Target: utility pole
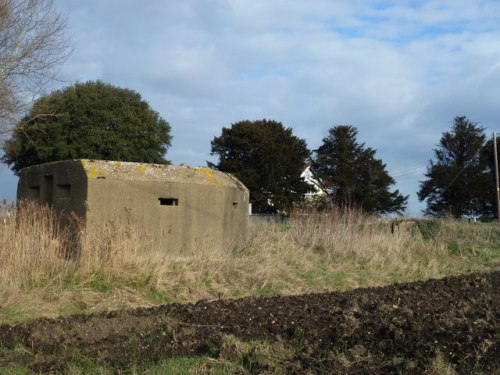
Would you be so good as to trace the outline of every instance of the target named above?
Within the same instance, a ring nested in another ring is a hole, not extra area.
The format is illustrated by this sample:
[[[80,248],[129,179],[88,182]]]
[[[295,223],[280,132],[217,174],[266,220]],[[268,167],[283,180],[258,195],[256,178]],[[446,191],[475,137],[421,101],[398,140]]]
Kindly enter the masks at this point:
[[[495,131],[493,134],[493,144],[495,168],[496,191],[497,211],[497,220],[500,221],[500,186],[499,171],[499,167],[497,147],[497,139]]]

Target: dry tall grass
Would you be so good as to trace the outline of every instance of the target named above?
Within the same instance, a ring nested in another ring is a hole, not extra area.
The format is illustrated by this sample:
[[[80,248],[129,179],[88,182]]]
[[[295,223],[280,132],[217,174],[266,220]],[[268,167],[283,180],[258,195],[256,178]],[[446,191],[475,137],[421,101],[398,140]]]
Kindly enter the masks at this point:
[[[195,254],[183,257],[172,257],[151,249],[134,224],[80,231],[78,257],[70,258],[64,256],[68,241],[67,233],[61,231],[53,214],[48,208],[27,204],[20,209],[15,219],[0,227],[0,320],[20,320],[42,315],[46,316],[161,303],[170,301],[187,302],[203,299],[234,297],[249,295],[293,294],[331,290],[343,290],[363,286],[371,286],[443,276],[465,272],[498,268],[498,249],[500,245],[500,228],[492,224],[472,224],[443,221],[402,224],[397,226],[392,222],[366,216],[354,211],[324,215],[308,215],[295,217],[288,224],[274,225],[251,225],[249,239],[246,244],[235,249],[201,249]]]

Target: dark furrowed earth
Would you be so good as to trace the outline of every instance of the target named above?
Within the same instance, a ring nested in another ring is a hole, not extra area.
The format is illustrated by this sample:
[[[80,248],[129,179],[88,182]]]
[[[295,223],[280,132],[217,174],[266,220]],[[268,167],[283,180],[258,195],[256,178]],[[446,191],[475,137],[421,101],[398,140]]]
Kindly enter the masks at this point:
[[[24,325],[0,325],[0,368],[15,365],[27,366],[37,372],[63,372],[67,363],[75,358],[85,358],[90,361],[112,367],[118,372],[136,364],[151,364],[171,357],[208,355],[218,359],[231,351],[227,338],[231,337],[251,345],[262,342],[281,347],[287,354],[277,362],[258,360],[256,350],[246,352],[247,360],[253,364],[242,368],[241,373],[273,373],[279,365],[279,373],[301,374],[310,373],[341,374],[422,374],[438,355],[459,374],[500,373],[500,271],[484,274],[476,274],[376,288],[357,289],[352,291],[264,298],[246,298],[234,300],[201,301],[195,304],[176,304],[57,319],[42,319]],[[22,346],[24,350],[13,350]]]

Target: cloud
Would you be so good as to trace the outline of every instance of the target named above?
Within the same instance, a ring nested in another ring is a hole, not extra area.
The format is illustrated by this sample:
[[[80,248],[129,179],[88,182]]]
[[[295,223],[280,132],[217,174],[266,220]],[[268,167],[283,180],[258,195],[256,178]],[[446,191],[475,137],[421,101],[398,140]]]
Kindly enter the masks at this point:
[[[62,70],[65,85],[75,82],[98,79],[138,91],[172,126],[174,138],[173,145],[167,156],[175,163],[186,162],[202,166],[210,156],[210,141],[220,134],[222,127],[243,119],[272,118],[292,127],[296,135],[305,138],[311,149],[317,148],[331,126],[350,123],[359,129],[359,140],[377,151],[377,156],[387,163],[389,172],[415,170],[426,165],[442,132],[448,130],[454,116],[463,115],[493,129],[500,114],[498,103],[500,99],[500,3],[495,1],[469,0],[394,1],[258,0],[197,1],[123,0],[118,3],[108,0],[90,0],[83,2],[56,0],[56,5],[69,16],[69,32],[74,42],[74,53]],[[400,177],[398,187],[405,194],[411,194],[411,214],[417,214],[420,208],[415,196],[422,174],[417,172]]]

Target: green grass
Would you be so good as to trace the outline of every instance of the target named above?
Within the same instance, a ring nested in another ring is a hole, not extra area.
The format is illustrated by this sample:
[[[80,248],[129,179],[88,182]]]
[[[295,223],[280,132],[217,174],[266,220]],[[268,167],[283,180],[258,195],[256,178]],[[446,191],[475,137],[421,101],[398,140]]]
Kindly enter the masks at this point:
[[[132,365],[129,369],[117,369],[109,366],[96,364],[89,360],[81,360],[77,362],[69,362],[61,372],[70,375],[113,375],[118,373],[125,375],[185,375],[189,374],[198,375],[231,375],[242,369],[239,365],[228,361],[223,361],[205,356],[203,357],[182,357],[169,359],[153,364]],[[0,373],[3,375],[24,375],[33,374],[33,372],[28,366],[16,365],[8,365],[6,366],[0,366]]]
[[[0,367],[0,370],[3,375],[30,375],[34,373],[28,368],[24,367],[23,367],[19,365],[14,365],[10,366]]]
[[[158,290],[154,288],[148,288],[145,294],[146,298],[153,303],[157,303],[164,304],[177,302],[175,298],[170,294],[169,295],[168,291],[164,291]]]
[[[84,306],[77,306],[79,305],[78,301],[73,304],[68,304],[62,305],[60,309],[59,308],[59,313],[61,316],[80,315],[85,314],[89,314],[90,312],[86,310]]]
[[[38,315],[34,309],[20,307],[14,306],[16,307],[0,307],[0,320],[6,322],[26,322],[38,317]]]
[[[280,288],[277,284],[269,283],[261,287],[256,290],[256,296],[265,297],[267,297],[279,294],[280,290]]]
[[[234,374],[238,366],[237,364],[225,361],[221,361],[210,357],[183,357],[170,359],[148,366],[141,366],[136,370],[136,374],[145,374],[164,375],[168,374],[177,375],[193,374],[222,375],[229,375]]]
[[[81,355],[77,350],[70,353],[64,350],[64,355],[69,358],[62,369],[57,370],[66,374],[82,375],[87,374],[111,375],[116,373],[133,375],[138,374],[167,374],[171,375],[182,374],[199,374],[228,375],[236,373],[244,373],[248,371],[258,371],[262,366],[274,368],[276,373],[281,373],[282,362],[293,357],[293,353],[277,342],[272,344],[264,341],[256,341],[246,342],[230,335],[224,338],[220,352],[213,356],[205,356],[168,358],[156,363],[139,363],[132,361],[132,365],[125,369],[112,367],[108,364],[98,363]],[[0,346],[0,374],[32,374],[29,364],[37,357],[21,346],[11,349]],[[57,358],[59,354],[54,352],[51,356]]]

